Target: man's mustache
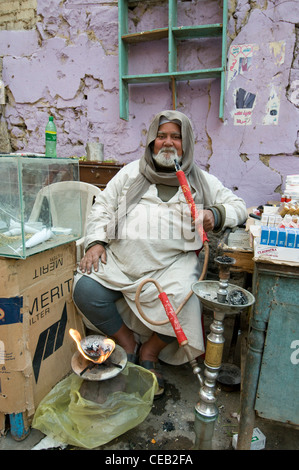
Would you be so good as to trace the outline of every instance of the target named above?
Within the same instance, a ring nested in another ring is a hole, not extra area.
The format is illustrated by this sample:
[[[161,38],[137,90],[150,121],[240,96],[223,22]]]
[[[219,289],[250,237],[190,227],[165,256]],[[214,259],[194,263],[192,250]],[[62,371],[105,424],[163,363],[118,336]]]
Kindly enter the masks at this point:
[[[171,147],[164,147],[160,149],[159,153],[174,153],[174,154],[176,153],[176,149]]]

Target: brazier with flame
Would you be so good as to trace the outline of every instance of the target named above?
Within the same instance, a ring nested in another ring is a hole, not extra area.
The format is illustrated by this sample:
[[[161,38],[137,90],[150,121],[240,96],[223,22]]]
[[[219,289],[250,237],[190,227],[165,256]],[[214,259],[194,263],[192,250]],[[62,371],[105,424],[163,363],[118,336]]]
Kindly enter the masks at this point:
[[[107,443],[140,424],[147,416],[152,408],[153,399],[156,388],[156,380],[152,373],[127,361],[127,355],[125,351],[108,338],[99,335],[87,336],[83,338],[77,330],[70,329],[69,333],[77,345],[77,350],[73,355],[71,362],[73,373],[56,385],[38,408],[34,418],[35,420],[34,426],[46,435],[50,429],[52,437],[58,441],[89,449],[96,448]]]
[[[125,368],[127,361],[127,355],[125,351],[111,339],[100,335],[92,335],[81,338],[80,333],[76,330],[70,328],[69,332],[71,336],[77,344],[77,349],[72,358],[71,365],[74,372],[85,380],[99,382],[109,380],[115,377]]]

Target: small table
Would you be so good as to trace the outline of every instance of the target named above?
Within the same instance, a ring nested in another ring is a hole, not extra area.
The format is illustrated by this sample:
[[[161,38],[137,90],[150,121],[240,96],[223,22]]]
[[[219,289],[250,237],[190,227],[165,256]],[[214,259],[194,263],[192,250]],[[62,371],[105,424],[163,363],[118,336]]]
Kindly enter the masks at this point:
[[[251,318],[246,361],[241,399],[241,413],[237,449],[242,450],[249,450],[254,426],[255,412],[262,417],[289,424],[299,425],[299,395],[298,391],[299,371],[299,263],[297,266],[256,260],[254,269],[253,282],[253,293],[256,299]]]

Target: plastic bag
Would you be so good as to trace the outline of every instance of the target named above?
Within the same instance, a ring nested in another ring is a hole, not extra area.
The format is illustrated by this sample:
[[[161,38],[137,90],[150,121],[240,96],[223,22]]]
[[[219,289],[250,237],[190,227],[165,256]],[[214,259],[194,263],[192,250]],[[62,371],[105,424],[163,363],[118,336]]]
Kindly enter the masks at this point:
[[[80,392],[81,384],[88,385],[83,379],[76,375],[72,374],[57,384],[41,402],[37,409],[33,420],[32,427],[38,429],[43,433],[59,442],[90,449],[103,445],[141,423],[146,418],[150,411],[153,403],[154,395],[158,388],[157,379],[150,371],[128,362],[125,368],[117,375],[123,383],[122,390],[109,393],[103,403],[99,403],[83,398]],[[108,381],[104,381],[105,385],[106,386]]]

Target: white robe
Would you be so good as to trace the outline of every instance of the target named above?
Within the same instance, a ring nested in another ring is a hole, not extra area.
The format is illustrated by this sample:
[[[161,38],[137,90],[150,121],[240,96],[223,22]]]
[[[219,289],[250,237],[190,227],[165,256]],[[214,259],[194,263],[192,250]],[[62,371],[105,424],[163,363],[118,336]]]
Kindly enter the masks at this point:
[[[170,323],[156,326],[148,323],[140,316],[135,303],[135,294],[140,282],[148,278],[154,278],[166,293],[175,311],[189,292],[193,283],[197,281],[200,276],[202,268],[200,260],[195,251],[201,247],[201,241],[193,229],[189,210],[180,186],[177,192],[168,202],[164,202],[159,198],[156,185],[151,185],[138,204],[127,216],[125,225],[118,240],[108,240],[106,236],[106,226],[132,181],[138,175],[139,161],[134,161],[123,168],[108,184],[105,190],[98,196],[89,216],[85,246],[96,240],[107,241],[107,265],[100,262],[98,272],[93,271],[89,276],[108,288],[122,291],[125,300],[117,301],[118,309],[125,323],[144,341],[155,331],[170,336],[176,336]],[[201,304],[194,293],[177,317],[188,340],[188,346],[194,358],[205,352],[201,318]],[[226,210],[226,218],[224,227],[237,225],[246,219],[246,208],[244,202],[223,186],[217,178],[204,172],[210,187],[213,204],[223,204]],[[158,296],[158,292],[154,283],[146,283],[140,295],[140,301],[143,311],[147,318],[157,321],[167,320],[165,310]],[[178,347],[178,342],[174,341],[161,351],[159,358],[170,364],[180,364],[188,361],[183,347]],[[78,272],[75,276],[75,284],[82,274]]]

